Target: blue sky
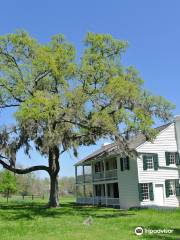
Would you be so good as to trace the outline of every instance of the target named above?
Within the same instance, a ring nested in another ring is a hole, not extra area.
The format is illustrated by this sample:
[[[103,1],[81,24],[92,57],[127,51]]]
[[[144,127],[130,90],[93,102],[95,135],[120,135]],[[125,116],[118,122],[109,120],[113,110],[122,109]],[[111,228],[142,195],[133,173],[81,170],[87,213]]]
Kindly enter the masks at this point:
[[[0,28],[0,36],[12,32],[18,29],[25,29],[34,37],[43,43],[48,41],[52,35],[59,33],[63,33],[69,41],[70,41],[77,47],[79,56],[83,49],[83,40],[87,32],[90,31],[97,33],[110,33],[116,38],[129,41],[129,47],[122,60],[125,65],[132,65],[136,67],[145,81],[145,86],[154,93],[165,97],[177,105],[174,114],[180,113],[180,78],[179,74],[180,66],[180,62],[179,58],[180,52],[180,16],[179,12],[180,6],[180,0],[175,0],[171,1],[165,0],[153,0],[149,1],[139,0],[135,1],[131,0],[75,0],[77,1],[69,0],[38,0],[25,1],[21,0],[11,1],[1,1]],[[70,176],[74,175],[74,170],[73,165],[75,162],[99,147],[102,143],[102,141],[95,146],[80,148],[78,160],[70,153],[62,155],[61,162],[61,176]],[[32,160],[25,159],[21,151],[18,158],[20,163],[24,165],[38,164],[41,160],[40,156],[33,152],[32,156]],[[1,122],[6,122],[10,120],[7,116],[1,115]],[[44,158],[43,163],[47,162]],[[41,176],[45,176],[42,172]]]

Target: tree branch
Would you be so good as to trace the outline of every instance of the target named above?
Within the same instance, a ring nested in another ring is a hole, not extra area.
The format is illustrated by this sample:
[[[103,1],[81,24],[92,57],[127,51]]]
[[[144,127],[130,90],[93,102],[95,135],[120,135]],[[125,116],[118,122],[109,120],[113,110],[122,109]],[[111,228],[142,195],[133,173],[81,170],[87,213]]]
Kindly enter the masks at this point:
[[[25,174],[30,173],[36,171],[43,170],[49,172],[49,168],[47,166],[41,165],[37,166],[33,166],[28,168],[23,169],[15,168],[9,165],[2,160],[0,158],[0,164],[6,169],[17,174]],[[4,156],[3,158],[5,158]],[[2,159],[2,156],[1,157]]]
[[[16,68],[22,81],[23,81],[23,75],[21,70],[15,58],[15,57],[10,54],[6,52],[3,52],[2,48],[0,48],[1,52],[0,50],[0,54],[4,55],[4,56],[12,62]]]
[[[41,73],[36,77],[34,81],[36,86],[38,82],[39,81],[48,75],[51,71],[49,70],[50,71],[46,71],[42,73]]]
[[[17,107],[21,105],[17,104],[8,104],[10,105],[6,104],[4,105],[0,105],[0,109],[8,108],[13,107]]]
[[[9,91],[9,92],[14,99],[18,102],[20,103],[25,102],[23,100],[17,97],[13,94],[13,88],[11,88],[13,87],[9,88],[4,84],[0,83],[2,84],[0,86],[4,88],[8,91]]]

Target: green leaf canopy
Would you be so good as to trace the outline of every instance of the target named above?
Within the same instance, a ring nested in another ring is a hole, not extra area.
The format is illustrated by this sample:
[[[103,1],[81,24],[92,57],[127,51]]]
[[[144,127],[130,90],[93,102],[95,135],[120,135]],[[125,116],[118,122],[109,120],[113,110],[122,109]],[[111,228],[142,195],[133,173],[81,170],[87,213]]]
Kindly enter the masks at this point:
[[[115,39],[109,34],[101,34],[87,33],[85,41],[85,48],[80,60],[76,60],[76,48],[66,40],[63,35],[55,35],[48,44],[41,44],[36,40],[30,37],[29,34],[23,31],[0,37],[0,109],[14,108],[15,124],[13,128],[8,126],[1,131],[1,151],[12,157],[12,152],[16,152],[20,147],[24,146],[28,154],[30,142],[34,143],[37,150],[46,155],[49,149],[56,145],[64,151],[73,148],[76,156],[77,154],[77,146],[93,144],[99,139],[105,137],[109,137],[113,140],[118,141],[123,147],[128,137],[140,131],[150,140],[154,137],[156,133],[153,129],[154,119],[158,118],[164,121],[170,120],[172,112],[174,106],[161,96],[155,96],[143,88],[143,81],[136,70],[132,66],[128,67],[123,66],[121,62],[121,57],[126,51],[128,45],[126,41],[122,41]]]

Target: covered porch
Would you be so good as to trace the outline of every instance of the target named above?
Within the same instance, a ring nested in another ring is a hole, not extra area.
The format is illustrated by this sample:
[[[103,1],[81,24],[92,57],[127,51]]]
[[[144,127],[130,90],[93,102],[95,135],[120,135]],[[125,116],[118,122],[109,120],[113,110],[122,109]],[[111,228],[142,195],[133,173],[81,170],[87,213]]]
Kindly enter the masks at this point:
[[[108,206],[120,208],[119,194],[118,183],[119,182],[113,182],[115,183],[111,183],[95,184],[91,185],[87,184],[82,186],[82,185],[77,186],[77,203],[81,204],[85,204],[103,206]]]

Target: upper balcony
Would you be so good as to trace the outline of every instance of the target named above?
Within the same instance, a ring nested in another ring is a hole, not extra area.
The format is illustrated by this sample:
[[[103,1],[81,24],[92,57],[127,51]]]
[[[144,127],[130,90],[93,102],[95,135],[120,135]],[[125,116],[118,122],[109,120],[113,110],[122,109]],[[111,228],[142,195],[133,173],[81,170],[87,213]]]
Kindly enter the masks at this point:
[[[88,165],[82,165],[76,166],[76,182],[77,184],[84,183],[89,183],[103,181],[113,180],[117,180],[118,176],[117,171],[117,160],[116,158],[112,158],[107,160],[102,160],[92,163]]]
[[[83,183],[88,183],[102,181],[113,180],[117,180],[118,176],[117,175],[117,169],[111,169],[113,170],[109,170],[101,172],[97,172],[92,175],[92,174],[77,175],[76,179],[76,183],[78,184]]]

